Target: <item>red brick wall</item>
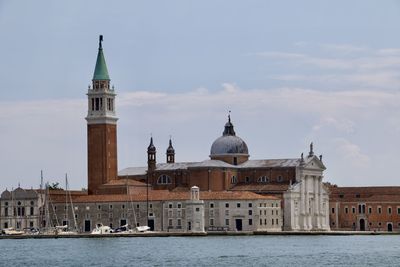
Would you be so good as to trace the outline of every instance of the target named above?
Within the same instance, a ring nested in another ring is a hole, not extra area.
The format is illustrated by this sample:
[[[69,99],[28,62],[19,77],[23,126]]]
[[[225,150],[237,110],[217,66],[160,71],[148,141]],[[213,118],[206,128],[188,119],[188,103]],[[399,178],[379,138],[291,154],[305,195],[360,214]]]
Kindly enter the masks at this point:
[[[88,194],[95,194],[99,185],[104,184],[117,177],[117,130],[116,125],[108,124],[93,124],[88,126],[87,135],[88,145]]]

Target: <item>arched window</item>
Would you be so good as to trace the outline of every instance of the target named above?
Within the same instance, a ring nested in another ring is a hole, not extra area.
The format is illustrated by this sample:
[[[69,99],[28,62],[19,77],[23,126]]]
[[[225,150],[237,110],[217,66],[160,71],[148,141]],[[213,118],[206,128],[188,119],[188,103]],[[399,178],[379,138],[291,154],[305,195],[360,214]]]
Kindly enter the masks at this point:
[[[261,183],[268,183],[269,182],[269,178],[266,176],[261,176],[258,178],[258,182]]]
[[[171,177],[167,175],[161,175],[158,177],[157,184],[171,184]]]

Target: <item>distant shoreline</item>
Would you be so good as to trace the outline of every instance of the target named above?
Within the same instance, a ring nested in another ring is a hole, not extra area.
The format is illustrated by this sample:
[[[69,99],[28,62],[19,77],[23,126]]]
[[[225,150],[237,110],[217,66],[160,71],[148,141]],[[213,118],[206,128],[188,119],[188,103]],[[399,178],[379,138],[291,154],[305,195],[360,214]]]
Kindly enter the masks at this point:
[[[0,240],[3,239],[46,239],[69,238],[104,238],[127,237],[195,237],[218,236],[259,236],[263,235],[284,236],[316,236],[320,235],[331,236],[341,236],[364,235],[400,235],[400,232],[388,232],[358,231],[282,231],[278,232],[256,231],[244,231],[238,232],[232,231],[220,232],[222,231],[215,232],[193,233],[165,232],[152,232],[144,233],[122,234],[114,234],[94,235],[90,234],[60,235],[4,235],[0,236]]]

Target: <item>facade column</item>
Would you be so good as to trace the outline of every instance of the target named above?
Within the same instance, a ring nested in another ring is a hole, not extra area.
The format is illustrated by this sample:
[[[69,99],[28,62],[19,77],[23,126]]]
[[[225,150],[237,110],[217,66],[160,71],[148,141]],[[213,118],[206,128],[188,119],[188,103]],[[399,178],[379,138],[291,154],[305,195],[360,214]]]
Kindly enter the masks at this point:
[[[325,217],[324,219],[324,214],[328,214],[329,217],[329,202],[327,203],[328,207],[328,212],[326,211],[324,211],[323,206],[324,197],[323,193],[322,182],[323,176],[319,176],[318,178],[319,182],[319,199],[320,197],[319,205],[320,209],[319,210],[319,216],[321,219],[321,228],[324,228],[324,230],[327,226],[327,221]]]
[[[305,228],[305,177],[301,177],[300,190],[300,213],[299,217],[300,225],[300,229],[304,230]]]
[[[314,181],[314,205],[315,211],[313,212],[314,220],[315,223],[314,226],[315,229],[319,229],[321,228],[320,225],[319,206],[320,202],[319,193],[319,178],[316,176],[313,177]]]
[[[311,221],[310,202],[310,186],[309,182],[311,177],[310,178],[307,174],[305,177],[306,187],[306,214],[307,230],[310,230],[311,228]]]

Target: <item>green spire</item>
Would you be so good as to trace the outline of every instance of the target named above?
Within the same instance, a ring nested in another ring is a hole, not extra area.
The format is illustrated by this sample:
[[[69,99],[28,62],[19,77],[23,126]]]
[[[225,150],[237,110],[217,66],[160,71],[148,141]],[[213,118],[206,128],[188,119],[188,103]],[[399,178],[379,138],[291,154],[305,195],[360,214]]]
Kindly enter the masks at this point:
[[[99,37],[99,49],[97,57],[95,69],[93,77],[93,80],[110,80],[104,56],[102,46],[103,37],[101,34]]]

